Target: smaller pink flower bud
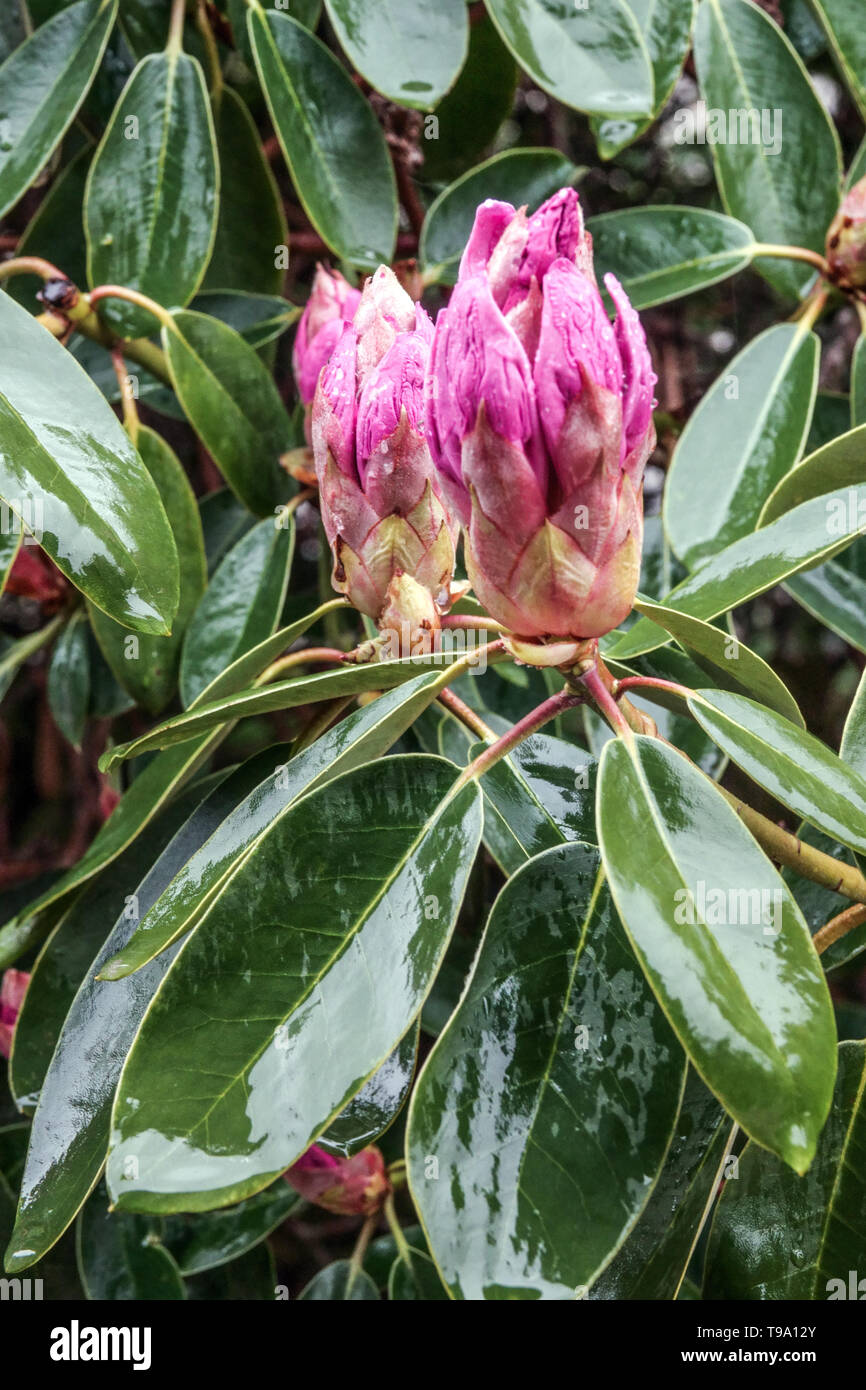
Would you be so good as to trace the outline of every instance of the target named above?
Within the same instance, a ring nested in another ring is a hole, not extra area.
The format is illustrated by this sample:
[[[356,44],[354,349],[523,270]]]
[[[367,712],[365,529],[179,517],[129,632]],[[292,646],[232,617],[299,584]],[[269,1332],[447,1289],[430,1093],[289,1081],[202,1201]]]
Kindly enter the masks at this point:
[[[371,1146],[348,1158],[338,1157],[313,1144],[284,1174],[286,1181],[305,1199],[335,1214],[369,1216],[379,1211],[391,1190],[382,1155],[378,1148]]]
[[[322,367],[326,364],[342,333],[345,324],[351,322],[361,298],[360,291],[352,287],[340,273],[317,265],[312,290],[298,325],[293,352],[293,368],[300,398],[305,406],[311,404]]]
[[[30,979],[30,973],[9,969],[4,972],[0,989],[0,1055],[6,1058],[10,1056],[14,1031]]]
[[[371,370],[378,364],[395,341],[398,334],[412,331],[416,325],[416,306],[391,269],[382,265],[366,283],[353,320],[353,326],[357,335],[357,364],[359,389],[363,385]]]
[[[847,193],[827,233],[826,254],[833,280],[843,289],[866,289],[866,176]]]

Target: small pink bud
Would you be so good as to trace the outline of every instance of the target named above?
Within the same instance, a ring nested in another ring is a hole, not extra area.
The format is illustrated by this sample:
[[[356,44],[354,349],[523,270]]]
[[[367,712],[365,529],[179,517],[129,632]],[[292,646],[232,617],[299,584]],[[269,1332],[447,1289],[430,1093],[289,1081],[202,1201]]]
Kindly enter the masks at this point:
[[[863,289],[866,285],[866,177],[863,177],[845,196],[827,234],[826,254],[832,277],[842,289]]]
[[[349,284],[340,273],[317,265],[312,290],[298,325],[293,352],[293,368],[300,398],[304,405],[309,405],[313,398],[320,373],[339,340],[345,324],[351,322],[361,298],[360,292]]]
[[[30,979],[30,973],[9,969],[4,972],[0,989],[0,1055],[6,1058],[10,1056],[14,1031]]]
[[[379,1211],[391,1190],[382,1155],[378,1148],[371,1146],[346,1159],[332,1155],[320,1146],[314,1145],[285,1172],[286,1181],[305,1199],[335,1214],[369,1216]]]

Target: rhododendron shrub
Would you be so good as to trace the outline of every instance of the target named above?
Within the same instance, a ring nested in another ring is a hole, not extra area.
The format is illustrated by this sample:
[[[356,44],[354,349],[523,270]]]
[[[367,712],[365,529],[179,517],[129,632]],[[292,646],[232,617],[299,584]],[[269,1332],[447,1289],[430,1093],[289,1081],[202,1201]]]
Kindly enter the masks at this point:
[[[579,1301],[591,1336],[607,1303],[850,1301],[866,1298],[866,150],[866,54],[855,0],[612,0],[608,3],[302,0],[17,0],[0,14],[0,1209],[4,1300],[179,1303],[189,1355],[220,1354],[221,1339],[195,1334],[193,1301]],[[52,1360],[99,1359],[99,1313],[52,1314]],[[766,1310],[738,1315],[742,1360],[788,1323],[805,1342],[815,1319]],[[267,1354],[239,1311],[227,1331],[263,1367]],[[614,1355],[644,1358],[659,1332],[646,1337],[613,1338]],[[107,1312],[117,1340],[159,1322]]]

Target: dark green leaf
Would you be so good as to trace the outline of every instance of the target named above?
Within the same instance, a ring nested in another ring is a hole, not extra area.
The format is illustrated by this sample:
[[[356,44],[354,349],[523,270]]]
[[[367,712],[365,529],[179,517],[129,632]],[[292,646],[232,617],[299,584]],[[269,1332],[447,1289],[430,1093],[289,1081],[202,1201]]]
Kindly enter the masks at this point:
[[[86,1203],[79,1216],[76,1234],[77,1251],[80,1276],[88,1299],[113,1301],[182,1300],[186,1298],[186,1290],[174,1259],[160,1242],[148,1218],[126,1213],[109,1211],[104,1190],[101,1184]]]
[[[436,109],[436,126],[425,123],[423,144],[424,162],[417,176],[424,181],[442,181],[454,178],[476,160],[492,142],[499,128],[511,111],[517,79],[517,71],[513,58],[502,42],[489,16],[482,15],[471,25],[468,57],[456,84]]]
[[[390,1271],[388,1283],[388,1301],[448,1301],[448,1295],[432,1259],[426,1253],[410,1248],[396,1259]]]
[[[244,102],[229,86],[222,90],[215,112],[216,138],[220,168],[219,218],[214,245],[204,282],[204,289],[230,289],[278,296],[282,288],[285,270],[278,265],[278,249],[288,243],[288,232],[278,187],[270,167],[262,152],[261,138]]]
[[[658,115],[670,99],[690,46],[691,32],[697,8],[697,0],[626,0],[640,30],[648,51],[653,73],[653,117]],[[651,121],[632,118],[595,118],[592,123],[602,157],[609,160],[646,130]]]
[[[326,9],[338,39],[352,66],[378,91],[404,107],[432,108],[452,87],[466,59],[469,27],[465,0],[441,0],[433,7],[424,0],[325,0]]]
[[[343,1156],[350,1156],[372,1143],[390,1127],[405,1103],[414,1076],[418,1053],[419,1029],[417,1023],[407,1034],[395,1050],[317,1140],[319,1145],[330,1151]]]
[[[163,1221],[162,1239],[176,1261],[182,1276],[187,1277],[218,1267],[237,1258],[256,1246],[281,1224],[300,1202],[298,1195],[283,1179],[278,1179],[276,1183],[242,1203],[215,1212],[168,1217]]]
[[[758,523],[762,528],[804,503],[838,489],[856,486],[864,481],[864,452],[866,448],[866,425],[861,425],[832,440],[807,457],[781,480],[770,495],[762,509]]]
[[[578,843],[547,850],[512,876],[493,908],[468,989],[422,1071],[410,1105],[407,1156],[412,1194],[437,1263],[454,1298],[574,1300],[590,1284],[623,1240],[644,1206],[671,1139],[685,1076],[684,1057],[633,956],[603,880],[597,849]],[[622,1086],[623,1068],[628,1066],[629,1086]]]
[[[83,231],[82,212],[86,182],[92,150],[85,144],[57,176],[28,225],[16,248],[16,256],[38,256],[61,268],[66,276],[77,285],[86,285],[86,244]],[[16,301],[34,313],[41,313],[42,307],[35,297],[38,277],[23,275],[7,280],[4,288]]]
[[[612,271],[622,283],[636,309],[643,309],[690,294],[729,277],[750,264],[754,239],[748,227],[733,218],[710,210],[689,207],[653,206],[618,211],[591,218],[586,225],[592,235],[598,277]]]
[[[272,1301],[286,1288],[276,1284],[276,1275],[273,1255],[266,1243],[262,1242],[233,1261],[190,1278],[186,1283],[189,1300],[238,1302],[243,1301]]]
[[[86,612],[82,609],[76,612],[61,631],[53,648],[47,683],[47,695],[52,714],[59,729],[74,747],[80,748],[90,699],[90,659]]]
[[[379,1294],[375,1284],[362,1269],[353,1269],[349,1260],[338,1260],[318,1272],[299,1295],[299,1300],[342,1301],[379,1301]]]
[[[811,0],[812,7],[823,25],[835,60],[859,109],[861,116],[866,117],[866,33],[864,29],[862,12],[858,0]]]

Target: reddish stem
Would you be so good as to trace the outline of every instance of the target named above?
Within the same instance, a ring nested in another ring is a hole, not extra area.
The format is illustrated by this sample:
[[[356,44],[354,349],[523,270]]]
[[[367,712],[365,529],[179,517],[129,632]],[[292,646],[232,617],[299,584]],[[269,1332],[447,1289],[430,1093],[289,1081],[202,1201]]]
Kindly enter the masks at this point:
[[[505,756],[517,745],[565,710],[584,704],[584,698],[567,689],[550,697],[516,724],[486,749],[466,767],[453,788],[455,792],[473,778],[480,777]],[[617,709],[617,717],[621,718]]]
[[[652,688],[669,691],[687,700],[694,692],[677,683],[659,678],[636,676],[615,681],[614,697],[618,700],[620,695],[628,689]]]

